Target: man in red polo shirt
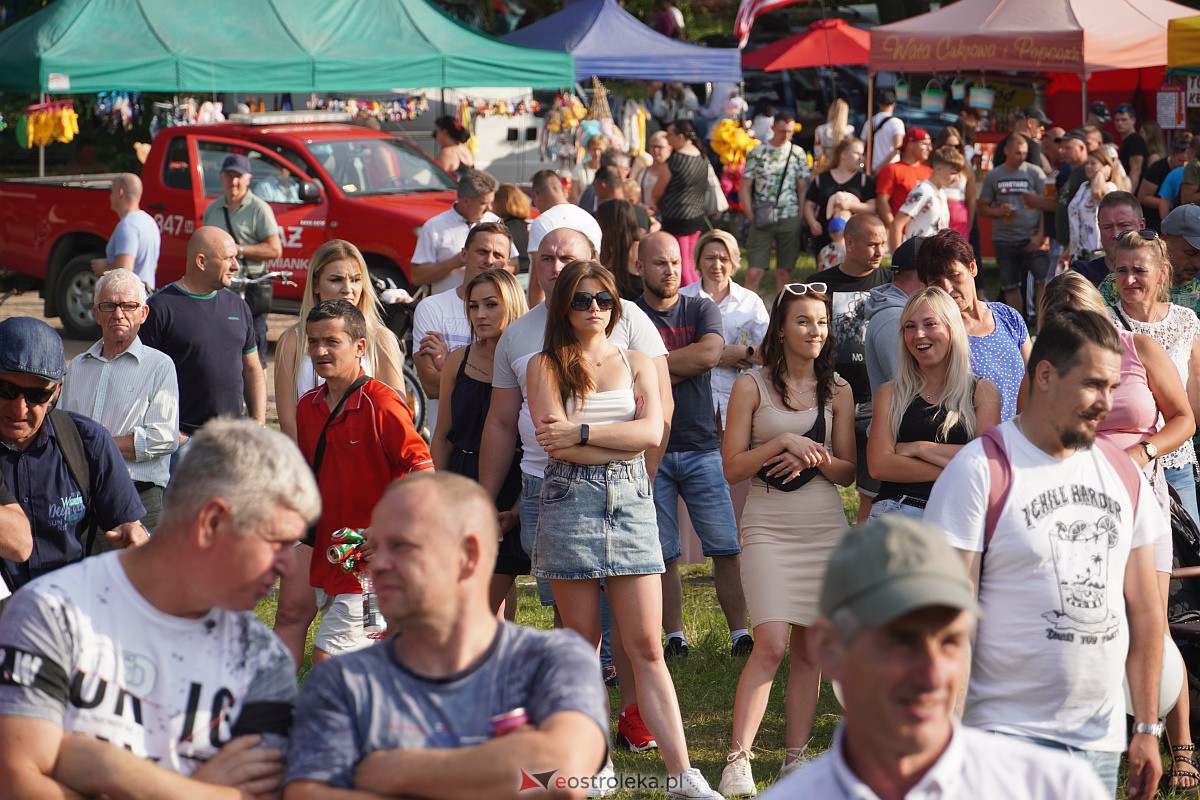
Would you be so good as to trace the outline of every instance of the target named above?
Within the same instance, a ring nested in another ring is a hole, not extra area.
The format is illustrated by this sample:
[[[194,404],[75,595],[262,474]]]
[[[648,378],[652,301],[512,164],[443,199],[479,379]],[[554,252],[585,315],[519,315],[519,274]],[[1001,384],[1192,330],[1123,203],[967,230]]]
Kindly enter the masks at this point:
[[[876,179],[876,212],[885,225],[885,229],[890,230],[894,218],[910,193],[920,182],[929,178],[932,172],[928,162],[932,149],[932,141],[928,132],[923,129],[914,127],[907,130],[904,136],[904,142],[900,160],[886,165],[879,170]]]
[[[306,319],[307,348],[316,374],[326,382],[301,396],[297,409],[298,445],[317,475],[322,504],[310,572],[310,584],[315,587],[323,619],[314,641],[313,662],[360,649],[371,643],[364,631],[360,584],[358,579],[324,557],[334,531],[344,528],[367,528],[372,510],[391,482],[414,471],[434,468],[428,447],[415,429],[410,410],[398,394],[387,385],[366,376],[360,362],[366,350],[366,322],[356,307],[345,300],[330,300],[316,305]],[[318,447],[324,430],[324,448]]]

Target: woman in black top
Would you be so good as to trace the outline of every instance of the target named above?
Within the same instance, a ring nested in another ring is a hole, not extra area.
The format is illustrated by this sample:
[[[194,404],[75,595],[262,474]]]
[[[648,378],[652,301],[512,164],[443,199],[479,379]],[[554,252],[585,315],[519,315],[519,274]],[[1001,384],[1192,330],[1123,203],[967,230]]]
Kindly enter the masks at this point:
[[[651,169],[656,174],[656,181],[652,189],[651,204],[661,217],[662,229],[675,237],[679,243],[682,264],[681,287],[699,280],[693,255],[696,242],[704,229],[706,216],[705,201],[708,185],[709,163],[703,152],[701,143],[691,122],[687,120],[676,120],[667,127],[667,139],[673,151],[665,163],[654,165]]]
[[[441,375],[441,398],[449,398],[449,403],[443,403],[430,447],[436,469],[449,471],[477,480],[480,446],[483,428],[490,406],[492,371],[496,344],[507,326],[527,311],[525,295],[516,279],[504,269],[492,269],[477,275],[464,290],[466,311],[472,330],[472,344],[451,352],[447,358]],[[521,452],[518,446],[497,501],[503,534],[489,594],[493,611],[504,607],[505,616],[511,620],[515,613],[515,604],[503,605],[518,575],[530,574],[530,562],[521,546],[517,505],[521,489],[520,470]]]
[[[921,518],[935,479],[963,445],[1000,421],[1001,402],[998,388],[989,380],[976,377],[971,371],[968,339],[957,305],[943,289],[929,286],[910,297],[900,316],[899,362],[895,379],[881,386],[875,397],[873,421],[867,447],[870,474],[882,482],[871,511],[871,517],[897,512]]]
[[[831,242],[827,227],[831,199],[837,196],[834,211],[846,211],[852,214],[875,212],[875,178],[866,175],[863,168],[865,145],[860,139],[850,136],[841,140],[816,174],[809,185],[803,204],[803,216],[811,234],[815,237],[814,248],[817,253]]]

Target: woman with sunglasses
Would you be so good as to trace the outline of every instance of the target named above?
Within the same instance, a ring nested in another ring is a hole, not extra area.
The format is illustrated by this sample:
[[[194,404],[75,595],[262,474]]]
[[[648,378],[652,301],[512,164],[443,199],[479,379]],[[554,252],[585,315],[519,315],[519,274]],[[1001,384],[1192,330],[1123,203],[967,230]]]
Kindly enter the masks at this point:
[[[529,405],[537,440],[550,456],[543,479],[539,517],[532,553],[532,574],[550,581],[562,621],[598,648],[601,636],[599,616],[601,580],[634,673],[641,716],[655,739],[678,797],[716,798],[699,770],[691,767],[675,691],[664,658],[660,638],[662,603],[660,575],[664,570],[651,483],[645,468],[644,450],[658,446],[663,437],[663,416],[656,368],[646,355],[617,348],[607,340],[623,313],[612,273],[595,261],[573,261],[559,274],[548,302],[543,351],[530,360],[527,369]]]
[[[975,281],[978,270],[971,245],[953,229],[945,229],[928,238],[922,245],[917,257],[918,277],[928,286],[938,286],[947,292],[958,307],[968,338],[973,373],[997,385],[1001,399],[1001,422],[1011,418],[1017,413],[1020,388],[1031,346],[1025,321],[1020,313],[1005,303],[985,301],[978,296]]]
[[[1200,320],[1191,309],[1169,302],[1168,288],[1171,283],[1171,265],[1164,242],[1154,231],[1140,230],[1123,233],[1114,244],[1114,275],[1119,296],[1117,304],[1107,310],[1119,329],[1148,336],[1160,344],[1178,371],[1194,415],[1200,410]],[[1197,509],[1195,470],[1197,463],[1195,449],[1190,439],[1172,451],[1159,453],[1157,447],[1139,448],[1130,454],[1141,467],[1156,456],[1160,458],[1167,481],[1174,488],[1194,520],[1200,519]]]
[[[741,519],[743,585],[754,628],[755,646],[739,678],[733,712],[731,749],[719,788],[725,796],[753,795],[756,791],[751,769],[752,748],[767,705],[773,680],[786,651],[791,653],[785,705],[787,721],[785,760],[779,775],[784,776],[803,764],[818,700],[820,672],[807,654],[806,630],[816,618],[819,587],[829,555],[848,529],[836,485],[848,486],[855,478],[854,405],[850,386],[834,373],[835,347],[830,326],[831,304],[825,283],[785,284],[775,302],[762,348],[763,367],[738,379],[731,393],[723,445],[725,476],[731,484],[751,479],[751,490]]]
[[[496,345],[505,328],[528,310],[524,292],[515,277],[503,269],[491,269],[481,273],[470,281],[464,291],[464,305],[471,330],[472,343],[447,355],[441,378],[441,397],[450,399],[440,409],[430,448],[435,467],[478,480],[480,447],[484,425],[490,406],[492,372]],[[517,576],[529,574],[530,562],[521,546],[519,521],[515,509],[521,491],[520,452],[517,448],[504,484],[496,501],[504,530],[489,592],[493,612],[503,608],[506,619],[515,619],[515,604],[504,604]]]
[[[900,315],[899,361],[895,380],[884,384],[875,395],[872,426],[867,448],[870,473],[882,483],[869,515],[873,518],[886,513],[900,513],[921,518],[936,478],[963,445],[1000,421],[1000,392],[990,380],[976,377],[971,371],[969,342],[956,304],[943,289],[928,286],[911,296]]]

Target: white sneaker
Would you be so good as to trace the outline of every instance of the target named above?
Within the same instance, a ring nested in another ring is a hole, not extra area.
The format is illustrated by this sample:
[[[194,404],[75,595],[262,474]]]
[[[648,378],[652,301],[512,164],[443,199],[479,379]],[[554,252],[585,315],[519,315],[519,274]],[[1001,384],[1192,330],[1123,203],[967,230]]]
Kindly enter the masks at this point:
[[[810,754],[807,751],[808,746],[806,743],[805,747],[797,749],[790,748],[786,751],[785,760],[780,769],[779,779],[782,779],[788,775],[804,766],[811,758]],[[789,757],[793,757],[791,761],[786,760]]]
[[[672,798],[680,798],[684,800],[724,800],[722,795],[712,790],[699,769],[693,767],[676,776],[670,776],[672,785],[668,790],[667,795]]]
[[[599,798],[608,796],[614,793],[616,784],[614,767],[610,760],[595,776],[593,783],[590,786],[587,793],[587,797],[592,798]]]
[[[752,797],[756,796],[757,790],[752,774],[751,762],[755,755],[747,751],[737,751],[730,754],[727,758],[727,765],[723,770],[719,786],[719,793],[726,797],[737,797],[741,796]]]

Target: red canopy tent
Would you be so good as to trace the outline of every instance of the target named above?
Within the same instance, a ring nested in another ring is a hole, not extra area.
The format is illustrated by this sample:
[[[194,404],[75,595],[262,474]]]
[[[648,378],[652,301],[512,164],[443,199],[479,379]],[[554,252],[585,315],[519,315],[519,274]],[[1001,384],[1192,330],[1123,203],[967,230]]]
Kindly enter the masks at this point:
[[[868,64],[870,55],[870,36],[868,31],[854,27],[841,18],[818,20],[812,23],[807,31],[778,41],[742,56],[743,67],[755,68],[770,72],[774,71],[841,64]]]

